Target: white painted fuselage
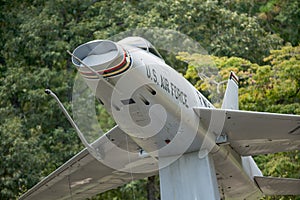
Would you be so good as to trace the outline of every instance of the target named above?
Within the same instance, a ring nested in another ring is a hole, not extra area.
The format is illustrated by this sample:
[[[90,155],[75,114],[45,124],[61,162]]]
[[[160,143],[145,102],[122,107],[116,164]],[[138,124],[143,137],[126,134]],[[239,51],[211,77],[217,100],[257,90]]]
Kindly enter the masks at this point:
[[[158,159],[161,157],[174,157],[175,160],[185,153],[199,151],[199,154],[207,152],[211,154],[213,158],[215,167],[221,196],[228,194],[232,198],[241,199],[254,198],[261,195],[259,190],[253,181],[252,177],[261,173],[251,157],[241,157],[232,150],[227,144],[216,144],[217,135],[209,135],[208,131],[209,127],[203,126],[200,119],[192,109],[196,107],[204,107],[213,108],[213,105],[180,74],[175,70],[166,64],[162,58],[155,54],[151,53],[150,49],[142,49],[136,46],[126,44],[126,40],[116,43],[110,42],[126,52],[128,65],[122,72],[109,75],[103,79],[99,79],[91,74],[91,76],[83,76],[87,84],[91,88],[95,95],[114,119],[120,128],[126,133],[146,152],[151,156]],[[79,50],[76,55],[76,49],[74,55],[82,58],[88,57]],[[91,41],[97,43],[101,43],[101,41]],[[86,67],[79,65],[80,69]],[[82,69],[86,72],[89,69]]]

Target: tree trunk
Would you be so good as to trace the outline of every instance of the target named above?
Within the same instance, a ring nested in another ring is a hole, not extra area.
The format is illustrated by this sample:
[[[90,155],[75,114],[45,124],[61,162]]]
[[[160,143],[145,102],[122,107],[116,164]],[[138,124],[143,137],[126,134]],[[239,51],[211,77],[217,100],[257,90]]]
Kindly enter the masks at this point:
[[[150,176],[152,177],[148,177],[147,186],[147,199],[150,200],[156,200],[156,196],[157,188],[155,184],[155,176]]]

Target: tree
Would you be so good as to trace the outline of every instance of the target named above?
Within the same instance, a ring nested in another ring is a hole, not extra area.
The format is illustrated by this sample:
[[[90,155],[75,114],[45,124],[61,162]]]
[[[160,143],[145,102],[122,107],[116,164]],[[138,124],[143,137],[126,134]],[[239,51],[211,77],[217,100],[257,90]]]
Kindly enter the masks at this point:
[[[0,71],[0,117],[4,122],[0,124],[1,137],[8,141],[17,140],[16,144],[9,142],[3,141],[4,147],[12,150],[8,154],[22,155],[21,149],[25,155],[31,154],[32,158],[25,159],[23,163],[35,163],[31,169],[32,177],[27,177],[28,171],[20,165],[15,165],[15,162],[21,162],[16,156],[8,159],[3,153],[0,158],[6,161],[5,166],[2,162],[0,167],[7,171],[0,176],[7,184],[1,185],[1,195],[6,198],[15,198],[22,192],[28,189],[83,148],[76,134],[63,116],[55,102],[44,94],[44,89],[50,87],[57,93],[68,110],[71,110],[71,100],[72,88],[76,71],[72,66],[69,56],[65,52],[85,42],[95,39],[104,39],[126,30],[141,27],[161,27],[175,29],[188,35],[200,43],[211,53],[218,56],[239,56],[251,61],[261,63],[263,57],[269,56],[269,50],[279,48],[283,41],[275,34],[270,34],[254,15],[248,15],[225,6],[216,1],[207,1],[185,0],[174,1],[168,0],[160,2],[154,1],[106,1],[76,0],[64,1],[56,0],[12,1],[2,0],[0,10]],[[19,179],[14,174],[15,170],[26,178]],[[123,187],[132,187],[136,184],[147,184],[142,181]],[[135,194],[145,196],[145,192],[140,191]],[[113,122],[107,119],[106,123],[113,126]],[[233,58],[230,62],[239,62],[237,58]],[[256,72],[255,66],[249,73]],[[39,159],[40,163],[36,163],[34,159]],[[298,19],[293,17],[293,23]],[[245,4],[246,11],[249,4]],[[244,60],[240,62],[251,63]]]
[[[241,100],[241,105],[245,105],[244,109],[248,109],[262,111],[283,113],[296,114],[300,114],[299,106],[300,100],[300,88],[299,90],[300,82],[300,59],[299,54],[300,50],[299,46],[294,47],[290,46],[286,46],[279,50],[271,51],[270,55],[263,60],[271,64],[257,68],[256,74],[252,78],[248,80],[249,86],[242,89]]]
[[[232,11],[235,11],[239,13],[244,13],[248,15],[248,16],[257,17],[259,23],[267,32],[276,33],[287,42],[291,43],[294,46],[298,45],[300,40],[299,33],[300,29],[299,20],[300,20],[299,16],[300,11],[299,7],[299,1],[295,0],[241,0],[236,0],[232,1],[219,1],[219,4]]]
[[[43,168],[42,164],[46,162],[48,158],[43,149],[39,147],[38,141],[39,143],[38,137],[41,133],[41,127],[37,125],[38,126],[29,130],[24,128],[22,125],[21,119],[18,117],[6,117],[2,122],[0,129],[0,139],[1,143],[0,147],[1,153],[1,163],[0,174],[1,178],[0,185],[0,199],[10,199],[15,197],[26,190],[25,185],[32,185],[38,180],[40,175],[38,171],[32,170],[32,166],[36,166],[37,170],[42,170]]]

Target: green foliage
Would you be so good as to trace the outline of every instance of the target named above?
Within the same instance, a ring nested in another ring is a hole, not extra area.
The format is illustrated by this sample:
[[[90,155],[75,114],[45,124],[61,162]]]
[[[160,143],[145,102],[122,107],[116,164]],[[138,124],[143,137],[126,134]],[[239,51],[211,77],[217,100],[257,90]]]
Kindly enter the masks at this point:
[[[130,17],[130,22],[135,24],[138,26],[160,26],[176,29],[190,36],[196,40],[211,54],[219,56],[239,56],[254,61],[260,60],[267,55],[269,50],[277,48],[283,41],[275,35],[271,35],[264,31],[255,18],[250,17],[243,13],[239,14],[237,12],[228,10],[221,6],[220,7],[216,1],[195,1],[191,0],[187,1],[182,0],[180,1],[166,1],[162,3],[155,3],[151,7],[152,9],[139,18],[136,17],[132,19]],[[161,24],[161,20],[149,21],[154,14],[164,21]],[[164,9],[163,13],[159,12]]]
[[[159,27],[175,29],[188,35],[200,43],[211,54],[223,57],[212,57],[220,70],[220,80],[223,80],[230,70],[236,71],[243,78],[241,92],[241,108],[252,110],[262,110],[286,113],[299,113],[299,47],[288,46],[269,55],[270,49],[278,49],[283,43],[288,41],[295,45],[299,42],[299,1],[258,1],[254,0],[216,1],[192,0],[140,1],[132,0],[126,1],[56,0],[12,1],[2,0],[0,8],[0,126],[1,147],[0,180],[0,199],[12,199],[28,189],[83,148],[76,134],[63,116],[54,100],[45,95],[43,89],[50,87],[57,93],[68,110],[71,110],[71,96],[75,71],[65,51],[90,40],[106,38],[123,31],[140,27]],[[104,194],[101,199],[130,198],[133,190],[137,199],[145,199],[146,181],[142,180]],[[185,76],[199,89],[207,95],[212,83],[197,79],[197,58],[190,55],[181,55],[191,63]],[[97,111],[101,119],[101,126],[106,130],[115,124],[100,107]],[[178,70],[184,73],[186,65],[182,65],[171,56],[171,63],[178,64]],[[258,63],[262,65],[264,56],[268,65],[260,66],[252,63]],[[209,98],[220,98],[216,93]]]
[[[100,194],[95,197],[91,198],[93,200],[102,200],[106,199],[113,200],[136,199],[143,200],[158,200],[160,195],[159,192],[159,177],[157,176],[153,176],[141,180],[133,181],[130,183],[121,187],[117,188],[105,193]]]
[[[286,46],[280,50],[272,51],[269,57],[264,59],[271,64],[269,65],[258,68],[255,75],[250,79],[248,81],[249,86],[241,90],[242,94],[240,95],[241,107],[243,109],[248,109],[261,111],[274,112],[293,114],[300,114],[300,58],[299,56],[300,50],[299,46],[294,47],[290,46]]]
[[[215,85],[212,80],[219,82],[227,79],[230,71],[234,71],[241,79],[241,85],[239,97],[240,97],[240,105],[241,109],[250,110],[295,114],[299,114],[300,102],[300,84],[299,80],[300,74],[300,51],[299,46],[294,47],[290,46],[286,46],[279,50],[273,50],[270,55],[263,60],[271,64],[269,65],[260,66],[242,58],[232,57],[219,57],[211,56],[212,61],[215,65],[215,69],[219,69],[218,76],[212,75],[209,79],[201,80],[198,75],[201,70],[199,63],[203,63],[203,56],[199,55],[180,54],[178,58],[189,63],[188,69],[184,77],[194,84],[196,88],[205,94],[209,94],[208,98],[213,99],[217,94]],[[221,92],[225,90],[225,84]]]
[[[300,5],[299,1],[295,0],[270,0],[265,2],[260,8],[260,12],[257,14],[261,21],[263,26],[268,30],[273,32],[277,32],[281,37],[287,41],[292,43],[294,45],[298,45],[300,40],[299,31],[300,33],[300,27],[299,23],[300,17],[300,11],[299,9]]]
[[[298,0],[236,0],[227,0],[225,1],[219,1],[219,5],[220,4],[230,10],[235,11],[239,13],[243,13],[253,17],[257,17],[260,25],[268,32],[277,33],[285,42],[289,42],[294,45],[298,45],[300,40],[299,32],[300,30],[299,19],[300,21],[300,4]]]
[[[221,107],[222,100],[225,92],[227,80],[229,75],[231,71],[235,72],[240,78],[240,83],[242,87],[246,87],[249,85],[248,78],[251,77],[259,66],[250,62],[250,61],[241,58],[235,57],[230,57],[202,56],[204,55],[196,54],[190,55],[186,53],[180,53],[177,58],[184,61],[189,63],[188,68],[184,77],[188,80],[203,94],[214,103],[216,107]],[[201,74],[203,70],[206,78],[200,78],[199,73]],[[206,59],[208,61],[202,61]],[[221,83],[218,86],[217,83]]]
[[[20,117],[12,117],[8,118],[2,118],[0,129],[0,141],[1,162],[0,175],[1,179],[0,184],[1,191],[0,196],[1,199],[9,199],[18,195],[26,190],[26,185],[33,185],[39,179],[40,175],[38,171],[43,169],[43,163],[45,163],[48,158],[44,151],[39,145],[39,135],[42,134],[41,128],[38,124],[30,129],[26,129],[22,124],[22,121]],[[31,170],[33,165],[37,170]]]
[[[146,186],[147,184],[147,179],[142,179],[144,180],[133,181],[117,189],[115,189],[105,193],[97,195],[97,197],[92,198],[93,200],[110,199],[115,200],[132,199],[137,198],[141,200],[146,200],[147,194]]]

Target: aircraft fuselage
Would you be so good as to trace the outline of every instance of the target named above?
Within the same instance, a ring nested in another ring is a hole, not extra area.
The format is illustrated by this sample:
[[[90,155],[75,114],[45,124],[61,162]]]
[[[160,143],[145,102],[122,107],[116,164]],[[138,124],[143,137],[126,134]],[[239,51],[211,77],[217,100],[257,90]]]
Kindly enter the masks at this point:
[[[218,180],[221,187],[228,185],[243,185],[240,189],[232,187],[226,187],[227,193],[231,192],[231,196],[254,196],[261,194],[248,174],[243,171],[243,160],[240,156],[235,156],[235,152],[226,145],[220,146],[216,144],[217,135],[209,135],[207,131],[209,127],[204,127],[201,123],[193,108],[198,107],[204,107],[213,108],[213,105],[180,74],[175,70],[166,64],[164,60],[157,54],[150,51],[152,47],[148,49],[144,49],[137,46],[126,44],[126,40],[115,43],[110,41],[92,41],[79,47],[74,51],[74,55],[80,58],[84,64],[91,63],[92,66],[99,75],[103,75],[104,79],[100,79],[88,69],[79,63],[73,62],[78,67],[86,82],[97,98],[114,119],[120,128],[127,134],[145,151],[151,156],[155,158],[164,157],[173,157],[177,158],[184,153],[198,151],[206,150],[213,155]],[[90,51],[97,51],[104,54],[98,59]],[[256,166],[251,157],[244,159]],[[108,48],[107,52],[102,49]],[[96,152],[97,147],[93,146]],[[203,149],[198,148],[203,145]],[[110,63],[114,63],[113,67]]]

